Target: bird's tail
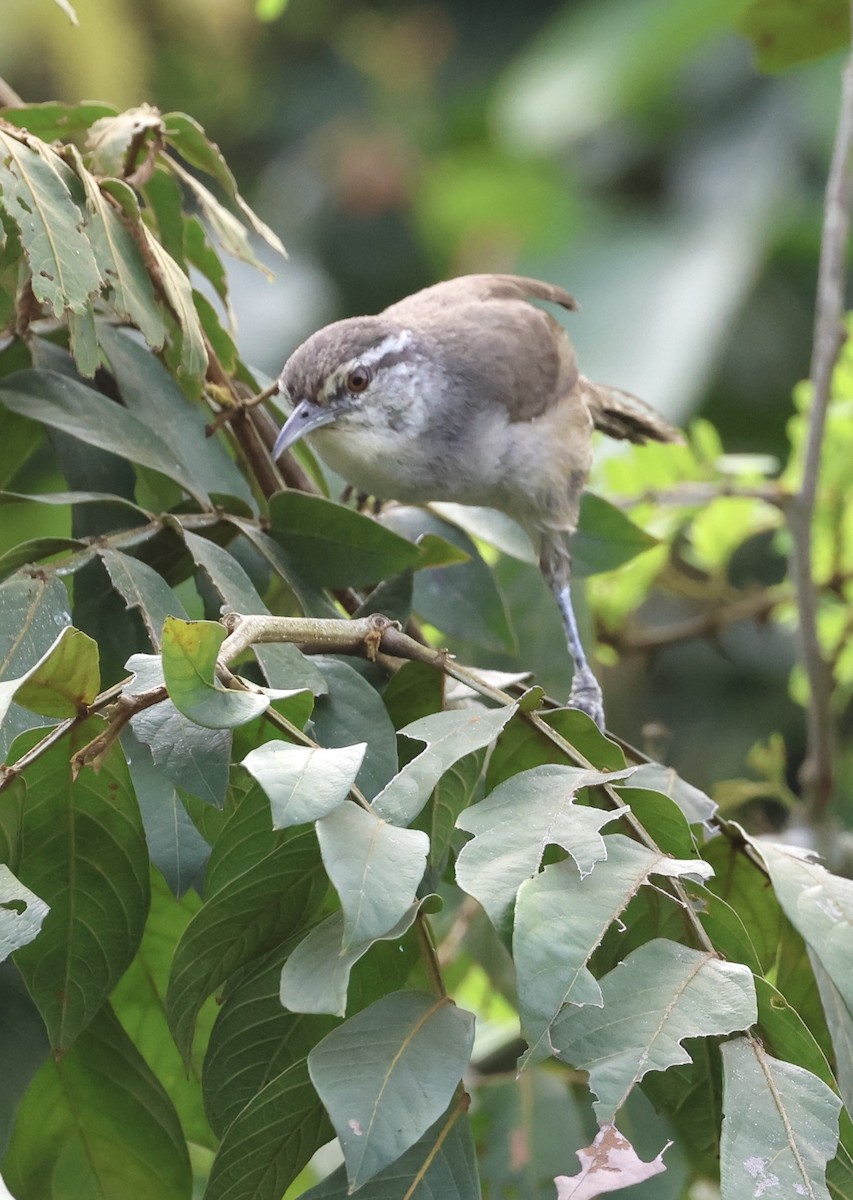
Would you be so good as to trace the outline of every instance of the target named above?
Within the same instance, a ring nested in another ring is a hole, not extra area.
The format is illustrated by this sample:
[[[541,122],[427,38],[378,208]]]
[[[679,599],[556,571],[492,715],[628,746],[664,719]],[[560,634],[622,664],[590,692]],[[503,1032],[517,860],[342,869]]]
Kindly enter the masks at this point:
[[[647,404],[632,394],[611,386],[596,384],[582,376],[580,380],[584,398],[595,428],[616,439],[624,439],[641,445],[650,440],[665,443],[684,443],[682,433],[667,422]]]

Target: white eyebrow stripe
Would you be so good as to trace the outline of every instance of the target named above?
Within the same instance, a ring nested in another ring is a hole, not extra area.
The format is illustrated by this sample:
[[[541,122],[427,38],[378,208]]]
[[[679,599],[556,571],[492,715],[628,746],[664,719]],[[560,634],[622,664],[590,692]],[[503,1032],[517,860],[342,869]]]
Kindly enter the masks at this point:
[[[372,366],[388,354],[399,353],[409,346],[412,340],[412,332],[408,329],[403,329],[399,333],[388,335],[377,345],[371,348],[353,360],[351,364],[347,364],[348,369],[357,364],[367,367]]]

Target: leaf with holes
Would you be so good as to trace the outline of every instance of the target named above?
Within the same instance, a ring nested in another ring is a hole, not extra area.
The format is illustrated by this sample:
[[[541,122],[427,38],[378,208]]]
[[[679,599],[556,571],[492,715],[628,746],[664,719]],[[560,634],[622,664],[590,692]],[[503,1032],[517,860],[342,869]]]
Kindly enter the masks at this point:
[[[745,1029],[758,1019],[753,976],[746,966],[724,962],[706,953],[663,939],[655,939],[639,947],[600,980],[603,1007],[565,1008],[552,1026],[551,1039],[558,1056],[576,1068],[589,1071],[591,1088],[598,1098],[594,1106],[599,1122],[612,1121],[632,1089],[649,1071],[663,1071],[692,1059],[681,1043],[685,1038],[706,1037]]]
[[[462,848],[456,862],[457,884],[481,903],[495,925],[500,925],[521,884],[536,875],[548,844],[561,846],[570,853],[583,877],[607,855],[600,828],[620,816],[627,808],[605,811],[574,803],[578,790],[615,781],[630,774],[630,768],[619,772],[603,773],[559,765],[546,765],[518,774],[496,788],[484,800],[461,812],[456,825],[475,837]]]

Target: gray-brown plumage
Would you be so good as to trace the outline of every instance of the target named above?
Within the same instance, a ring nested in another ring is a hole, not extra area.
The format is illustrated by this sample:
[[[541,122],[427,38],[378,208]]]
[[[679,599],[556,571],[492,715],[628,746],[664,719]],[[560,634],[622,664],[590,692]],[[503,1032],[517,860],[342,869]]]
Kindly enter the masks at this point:
[[[573,347],[561,324],[530,300],[552,302],[574,312],[576,301],[557,285],[510,275],[472,275],[455,278],[413,294],[378,314],[336,322],[313,334],[287,361],[279,382],[295,407],[275,443],[276,456],[307,433],[323,460],[362,492],[417,504],[439,500],[495,507],[518,520],[530,535],[560,607],[575,668],[570,701],[604,724],[600,689],[584,655],[571,606],[569,538],[576,528],[581,495],[591,466],[593,428],[634,442],[682,440],[679,433],[634,395],[590,381],[579,372]]]

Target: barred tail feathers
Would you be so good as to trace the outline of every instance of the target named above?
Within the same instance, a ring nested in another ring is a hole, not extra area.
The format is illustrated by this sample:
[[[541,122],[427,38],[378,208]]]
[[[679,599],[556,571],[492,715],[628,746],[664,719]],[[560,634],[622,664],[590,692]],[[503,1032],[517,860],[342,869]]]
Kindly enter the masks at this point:
[[[654,409],[632,394],[611,386],[594,383],[582,376],[580,382],[584,400],[591,415],[595,428],[614,438],[642,444],[650,440],[665,443],[684,443],[684,438],[680,431],[663,419]]]

